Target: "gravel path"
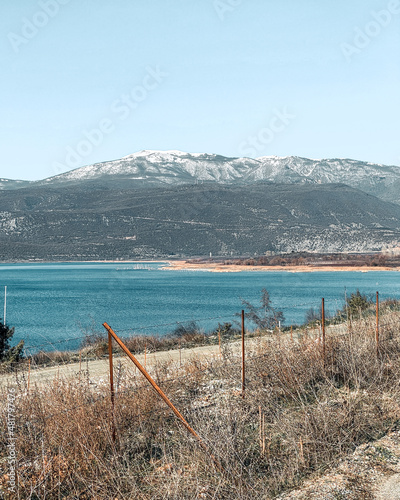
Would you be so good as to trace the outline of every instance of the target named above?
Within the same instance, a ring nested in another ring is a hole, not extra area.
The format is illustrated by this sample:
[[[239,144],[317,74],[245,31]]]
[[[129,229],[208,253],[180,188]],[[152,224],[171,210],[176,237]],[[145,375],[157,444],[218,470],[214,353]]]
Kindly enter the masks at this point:
[[[186,361],[192,358],[199,359],[199,360],[217,356],[219,350],[218,345],[212,345],[208,346],[202,346],[189,349],[182,348],[180,354],[179,349],[167,351],[163,351],[147,354],[146,359],[146,367],[150,369],[158,362],[172,361],[177,363]],[[79,374],[80,364],[78,362],[70,364],[32,369],[30,375],[30,384],[43,384],[53,380],[57,377],[65,377],[76,376]],[[104,359],[92,360],[87,362],[82,358],[81,370],[89,370],[91,380],[103,378],[108,378],[109,370],[109,363],[108,358]],[[114,367],[121,361],[121,365],[128,368],[134,368],[133,363],[124,355],[118,357],[114,355]],[[0,387],[12,384],[15,379],[15,375],[2,375],[0,378]],[[135,356],[143,366],[145,362],[143,354]],[[27,371],[23,374],[27,378]]]

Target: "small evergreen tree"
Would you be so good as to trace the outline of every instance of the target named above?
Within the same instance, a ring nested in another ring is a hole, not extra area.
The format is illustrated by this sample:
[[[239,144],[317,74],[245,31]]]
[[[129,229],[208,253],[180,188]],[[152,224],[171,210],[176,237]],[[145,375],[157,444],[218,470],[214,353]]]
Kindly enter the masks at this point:
[[[347,314],[352,317],[360,317],[362,312],[369,308],[372,302],[365,294],[361,294],[359,290],[357,289],[356,293],[352,293],[349,298],[347,296],[345,307],[343,312]]]
[[[11,328],[4,324],[5,323],[0,322],[0,362],[5,362],[14,363],[19,361],[22,357],[22,353],[24,345],[24,341],[22,339],[18,344],[18,345],[11,348],[9,344],[12,337],[14,335],[15,329]]]

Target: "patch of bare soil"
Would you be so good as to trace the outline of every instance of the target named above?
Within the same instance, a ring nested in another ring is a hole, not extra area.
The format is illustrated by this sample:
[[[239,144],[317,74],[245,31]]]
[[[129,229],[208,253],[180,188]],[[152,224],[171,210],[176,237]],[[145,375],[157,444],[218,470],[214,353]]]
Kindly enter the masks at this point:
[[[323,476],[307,481],[302,488],[279,496],[279,500],[365,500],[393,500],[400,499],[400,431],[397,430],[376,441],[359,446],[353,454],[342,460],[338,466]]]

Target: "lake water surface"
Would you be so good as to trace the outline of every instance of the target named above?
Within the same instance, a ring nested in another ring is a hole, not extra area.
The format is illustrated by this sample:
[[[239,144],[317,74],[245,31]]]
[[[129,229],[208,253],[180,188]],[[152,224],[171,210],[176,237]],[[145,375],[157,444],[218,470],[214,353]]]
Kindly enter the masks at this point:
[[[326,308],[332,313],[343,305],[345,291],[349,294],[359,288],[362,293],[372,294],[379,290],[382,298],[391,297],[400,298],[400,273],[395,271],[294,273],[278,271],[258,272],[219,273],[203,271],[161,271],[162,263],[67,263],[63,264],[0,264],[0,316],[3,316],[4,286],[7,286],[7,324],[16,328],[13,340],[25,339],[28,352],[56,349],[65,350],[78,348],[85,333],[93,330],[103,333],[102,323],[106,322],[125,337],[134,334],[165,334],[172,331],[178,323],[195,320],[206,330],[211,330],[220,322],[236,320],[235,316],[242,308],[241,298],[254,303],[259,302],[261,288],[266,288],[270,293],[273,305],[284,312],[287,325],[303,322],[306,311],[311,307],[318,309],[321,298],[325,298]]]

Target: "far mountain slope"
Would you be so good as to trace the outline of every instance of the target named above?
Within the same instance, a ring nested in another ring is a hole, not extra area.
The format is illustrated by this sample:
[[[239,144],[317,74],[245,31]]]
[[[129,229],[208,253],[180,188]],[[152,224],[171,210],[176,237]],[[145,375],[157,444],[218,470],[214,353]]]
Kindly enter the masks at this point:
[[[52,189],[40,187],[3,192],[0,198],[0,260],[22,260],[37,259],[57,261],[80,260],[182,257],[213,255],[258,255],[268,252],[310,251],[327,252],[353,251],[358,252],[377,251],[385,247],[399,246],[400,238],[400,207],[344,185],[323,185],[305,184],[291,185],[259,183],[250,186],[196,185],[136,190],[101,190],[85,191],[79,188]]]
[[[17,189],[29,186],[31,183],[30,181],[18,180],[14,180],[2,178],[0,178],[0,190],[7,189]]]

